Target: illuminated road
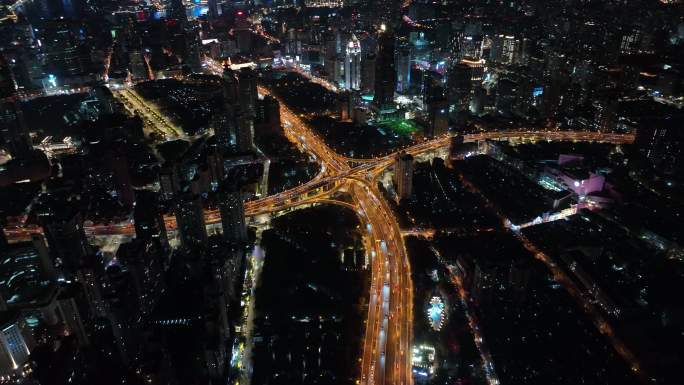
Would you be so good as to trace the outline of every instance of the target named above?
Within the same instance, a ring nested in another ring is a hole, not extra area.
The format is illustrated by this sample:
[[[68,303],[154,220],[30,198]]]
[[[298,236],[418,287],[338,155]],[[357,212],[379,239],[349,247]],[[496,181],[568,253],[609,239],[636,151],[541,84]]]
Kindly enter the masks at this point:
[[[282,98],[272,94],[280,103],[281,119],[286,137],[321,164],[321,173],[312,180],[293,189],[245,203],[246,215],[253,216],[275,213],[298,206],[322,203],[342,204],[355,210],[364,226],[366,248],[371,255],[371,282],[368,300],[368,311],[360,361],[359,384],[388,384],[409,385],[413,383],[411,369],[413,329],[413,287],[409,262],[402,235],[397,221],[377,186],[378,177],[392,165],[398,152],[372,159],[350,159],[335,153],[309,126],[307,122],[289,108]],[[633,135],[567,131],[521,131],[479,132],[463,136],[466,143],[487,140],[529,141],[580,141],[607,142],[617,144],[631,143],[634,139]],[[141,112],[144,118],[166,136],[177,137],[183,135],[182,130],[172,124],[153,106],[146,102],[130,89],[115,93],[132,108]],[[115,224],[90,224],[84,227],[89,235],[134,234],[133,222]],[[449,135],[413,145],[402,150],[413,155],[417,155],[449,147],[450,141]],[[17,224],[4,229],[11,240],[26,239],[31,233],[40,232],[40,228]],[[205,213],[206,224],[214,224],[221,220],[217,209],[207,209]],[[345,203],[331,199],[340,189],[348,192],[353,203]],[[164,218],[168,229],[176,229],[175,218],[171,216]],[[259,94],[272,95],[268,89],[259,85]]]
[[[151,103],[145,100],[132,89],[127,88],[113,91],[113,95],[124,104],[125,107],[131,112],[138,115],[142,118],[146,128],[151,129],[157,133],[168,139],[183,138],[187,138],[183,130],[174,124],[167,118]]]

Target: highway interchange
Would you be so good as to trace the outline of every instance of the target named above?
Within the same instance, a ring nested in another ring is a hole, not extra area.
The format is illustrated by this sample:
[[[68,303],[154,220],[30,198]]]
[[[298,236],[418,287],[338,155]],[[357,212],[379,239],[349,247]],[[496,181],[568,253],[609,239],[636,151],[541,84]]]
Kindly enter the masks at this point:
[[[286,137],[321,164],[321,172],[311,181],[286,191],[245,203],[246,216],[256,216],[275,213],[300,206],[323,203],[339,203],[355,210],[366,232],[365,245],[369,253],[372,274],[368,304],[368,311],[360,361],[360,384],[412,384],[411,353],[413,334],[413,288],[410,265],[399,225],[377,185],[379,176],[393,164],[398,152],[371,159],[351,159],[335,153],[300,116],[291,110],[283,99],[273,94],[280,103],[281,120]],[[587,141],[620,144],[631,143],[634,139],[633,135],[575,131],[533,131],[521,130],[483,132],[464,135],[464,142],[474,142],[486,140],[530,141]],[[145,115],[146,121],[168,136],[181,136],[179,129],[160,116],[158,110],[127,90],[121,90],[124,99]],[[423,141],[401,150],[414,156],[449,147],[452,137],[444,136]],[[92,224],[85,227],[88,235],[134,234],[134,225],[128,222],[113,224]],[[42,230],[37,227],[16,224],[5,228],[8,237],[18,240]],[[206,224],[213,224],[220,221],[218,210],[205,210]],[[341,191],[348,193],[352,203],[336,201],[333,197]],[[168,229],[175,229],[175,217],[169,216],[164,219]],[[259,93],[263,95],[272,94],[267,88],[259,86]]]

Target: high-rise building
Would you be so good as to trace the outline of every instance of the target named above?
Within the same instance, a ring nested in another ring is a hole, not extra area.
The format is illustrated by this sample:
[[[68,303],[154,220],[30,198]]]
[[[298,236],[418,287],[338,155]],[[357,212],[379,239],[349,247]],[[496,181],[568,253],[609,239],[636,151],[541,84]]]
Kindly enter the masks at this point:
[[[247,239],[247,235],[245,221],[245,212],[242,194],[241,190],[234,181],[225,181],[219,191],[219,209],[221,216],[221,221],[224,238],[229,241],[234,242],[245,242]]]
[[[397,155],[394,166],[395,170],[394,175],[395,183],[397,187],[397,195],[400,200],[410,198],[412,194],[413,170],[413,166],[414,158],[409,154],[401,153]]]
[[[168,238],[164,218],[159,206],[159,196],[156,192],[145,190],[139,190],[135,192],[135,199],[134,222],[136,238],[144,242],[157,241],[163,249],[168,249]]]
[[[123,143],[114,143],[109,148],[107,152],[107,158],[112,174],[114,186],[119,201],[124,207],[129,208],[133,207],[134,195],[129,168],[128,159],[126,155],[126,149]]]
[[[224,69],[222,76],[222,86],[224,102],[225,105],[234,105],[239,104],[239,86],[238,88],[239,81],[237,75],[230,67],[226,66]]]
[[[243,10],[237,10],[235,17],[235,25],[234,30],[237,37],[237,48],[240,53],[251,53],[252,43],[252,37],[251,24],[247,18],[248,15]]]
[[[218,148],[222,152],[230,148],[231,144],[231,133],[235,131],[235,108],[231,105],[225,105],[225,111],[215,114],[212,119],[211,124],[213,128]]]
[[[207,155],[207,166],[209,171],[210,177],[210,182],[213,190],[215,190],[224,178],[225,172],[224,161],[224,157],[222,152],[218,146],[212,146],[209,151]]]
[[[63,18],[44,22],[39,32],[41,40],[50,43],[44,45],[44,50],[46,67],[45,72],[49,75],[53,76],[49,78],[59,82],[60,78],[78,76],[84,73],[87,64],[81,48],[82,44],[81,29],[79,25],[75,22]]]
[[[664,119],[661,117],[651,117],[643,118],[637,129],[635,144],[638,152],[650,163],[653,168],[666,175],[681,176],[684,172],[684,132],[676,122],[681,122],[681,113],[678,120],[676,113],[672,113],[675,119]]]
[[[76,300],[76,296],[77,288],[73,286],[69,286],[60,292],[57,298],[57,310],[69,333],[76,336],[80,346],[85,346],[89,344],[89,338],[84,325],[83,319]]]
[[[16,85],[12,70],[4,55],[0,55],[0,100],[15,97],[16,93]]]
[[[281,126],[280,115],[280,106],[278,100],[269,95],[266,95],[263,100],[258,100],[257,103],[256,130],[262,133],[271,133],[278,132]]]
[[[492,43],[490,51],[490,60],[495,63],[510,65],[519,62],[521,43],[515,36],[501,34],[493,36]]]
[[[240,108],[243,113],[247,113],[251,116],[255,116],[256,112],[256,104],[258,99],[257,88],[257,76],[254,70],[250,68],[244,68],[240,70],[238,77],[239,101]]]
[[[183,2],[183,0],[170,0],[169,5],[170,10],[167,13],[170,17],[174,19],[182,25],[186,24],[188,20],[187,15],[187,11]]]
[[[389,32],[381,32],[378,41],[379,48],[376,62],[375,85],[374,104],[380,108],[393,104],[396,79],[394,44],[394,35]]]
[[[427,124],[425,132],[425,137],[432,138],[444,135],[448,132],[448,127],[449,121],[448,117],[449,113],[449,103],[445,97],[433,97],[427,103]]]
[[[358,90],[361,86],[361,48],[360,43],[356,37],[352,34],[352,38],[346,46],[345,67],[344,71],[345,75],[345,88],[348,89]]]
[[[4,147],[7,148],[14,158],[24,158],[31,151],[31,140],[28,132],[23,114],[18,101],[14,100],[0,101],[0,135],[2,139]]]
[[[23,318],[17,314],[7,320],[1,325],[2,331],[0,334],[0,374],[7,375],[14,374],[17,370],[21,369],[28,360],[30,352],[29,347],[22,331]]]
[[[172,199],[180,190],[182,181],[180,172],[180,168],[178,164],[172,161],[167,161],[162,166],[159,172],[159,181],[161,198],[167,201]]]
[[[346,121],[350,120],[353,114],[353,110],[355,106],[354,100],[352,93],[347,91],[339,93],[337,99],[337,104],[338,116],[341,121]]]
[[[470,103],[470,97],[472,84],[471,79],[471,71],[469,66],[464,63],[456,63],[450,70],[448,76],[448,93],[449,111],[452,116],[456,117],[466,112]]]
[[[220,9],[221,11],[221,8],[218,3],[218,0],[208,0],[207,3],[208,11],[207,13],[209,20],[215,20],[221,14]]]
[[[401,93],[406,93],[409,91],[411,84],[411,49],[407,44],[398,48],[396,54],[396,61],[397,91]]]
[[[49,203],[49,207],[45,207],[39,212],[38,217],[44,231],[45,236],[48,242],[50,253],[55,263],[63,272],[73,274],[84,262],[86,258],[91,252],[90,246],[87,240],[83,224],[84,220],[80,210],[78,200],[71,196],[71,201],[59,204],[54,201]]]
[[[369,53],[363,57],[361,65],[362,66],[361,75],[361,89],[365,92],[373,92],[375,85],[375,77],[376,57],[375,53]]]
[[[3,144],[14,157],[19,158],[24,158],[31,149],[31,142],[22,111],[19,104],[17,96],[15,80],[10,67],[3,55],[0,55],[0,139],[2,139]]]
[[[235,130],[236,146],[239,152],[248,152],[252,150],[254,146],[253,142],[254,134],[254,119],[248,112],[240,111],[236,115],[235,120],[236,118]]]
[[[202,201],[200,196],[189,191],[185,191],[177,194],[174,209],[176,220],[176,226],[179,233],[182,246],[188,248],[205,244],[208,238],[204,216]]]
[[[466,112],[468,111],[470,104],[472,90],[479,86],[482,81],[484,73],[484,60],[476,60],[467,58],[461,60],[457,63],[449,70],[447,83],[448,85],[448,92],[449,112],[453,119],[461,119]]]

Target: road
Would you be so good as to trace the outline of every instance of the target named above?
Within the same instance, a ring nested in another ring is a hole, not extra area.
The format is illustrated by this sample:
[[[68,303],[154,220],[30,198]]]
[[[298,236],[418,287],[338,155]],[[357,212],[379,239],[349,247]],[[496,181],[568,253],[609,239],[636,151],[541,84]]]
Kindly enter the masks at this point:
[[[124,88],[113,91],[113,95],[124,104],[124,105],[131,113],[139,115],[143,120],[145,127],[155,132],[165,138],[172,139],[180,138],[187,139],[186,135],[182,129],[174,124],[159,111],[157,107],[143,98],[134,90],[130,88]]]
[[[304,204],[335,203],[329,198],[340,189],[349,192],[355,210],[366,229],[366,246],[371,254],[371,282],[368,303],[368,311],[360,361],[359,384],[388,384],[409,385],[413,383],[411,368],[411,351],[413,335],[413,288],[410,265],[399,225],[377,185],[378,177],[393,163],[398,152],[372,159],[350,159],[335,153],[314,130],[277,95],[273,95],[280,103],[281,120],[287,138],[320,163],[322,172],[312,180],[293,189],[245,203],[246,215],[257,215],[273,213]],[[633,142],[634,136],[630,135],[569,131],[545,131],[522,130],[489,132],[464,135],[464,142],[489,140],[532,141],[550,140],[557,141],[594,141],[620,144]],[[181,137],[182,132],[161,115],[159,111],[129,89],[117,93],[125,102],[142,113],[145,119],[166,136]],[[90,224],[85,230],[91,235],[131,234],[135,231],[132,222],[115,224]],[[400,150],[416,155],[447,147],[451,141],[448,135],[416,144]],[[34,232],[41,232],[40,228],[17,225],[5,228],[8,238],[15,240],[25,238]],[[220,220],[219,210],[205,210],[206,223],[213,224]],[[175,229],[175,218],[168,216],[165,220],[168,229]],[[259,94],[271,95],[271,91],[259,85]]]

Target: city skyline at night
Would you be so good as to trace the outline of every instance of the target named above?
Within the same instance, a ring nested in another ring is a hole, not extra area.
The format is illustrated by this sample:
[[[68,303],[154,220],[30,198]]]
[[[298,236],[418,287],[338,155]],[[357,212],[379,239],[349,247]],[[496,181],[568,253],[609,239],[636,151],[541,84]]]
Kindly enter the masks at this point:
[[[97,384],[209,385],[344,384],[352,385],[679,384],[684,330],[684,235],[681,224],[684,213],[684,7],[679,0],[471,0],[209,1],[1,0],[0,5],[0,262],[0,383],[28,385]]]

